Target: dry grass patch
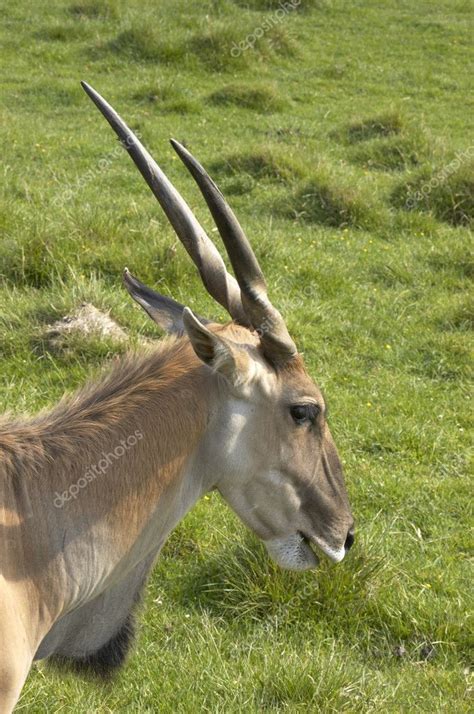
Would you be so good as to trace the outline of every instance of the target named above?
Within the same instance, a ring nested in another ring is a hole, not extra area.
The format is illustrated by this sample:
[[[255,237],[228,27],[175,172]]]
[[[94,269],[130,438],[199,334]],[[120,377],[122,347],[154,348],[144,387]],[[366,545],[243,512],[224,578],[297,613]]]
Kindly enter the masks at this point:
[[[48,340],[56,346],[60,345],[66,337],[75,334],[87,337],[92,335],[98,337],[104,337],[121,342],[126,340],[127,336],[123,329],[111,318],[109,314],[102,312],[93,305],[89,303],[82,303],[79,307],[70,314],[62,318],[47,328],[45,335]]]

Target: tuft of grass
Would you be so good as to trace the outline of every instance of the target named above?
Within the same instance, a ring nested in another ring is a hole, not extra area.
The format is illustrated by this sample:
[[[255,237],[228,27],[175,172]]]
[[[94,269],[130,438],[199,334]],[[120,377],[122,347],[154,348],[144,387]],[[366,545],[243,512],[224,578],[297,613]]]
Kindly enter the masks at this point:
[[[199,59],[207,68],[213,71],[232,71],[237,67],[251,67],[257,62],[264,64],[281,57],[294,57],[297,53],[297,46],[286,26],[274,25],[264,33],[257,33],[255,27],[250,24],[235,27],[223,22],[216,21],[208,24],[205,30],[192,36],[188,43],[189,51],[195,59]]]
[[[132,99],[139,102],[146,103],[153,106],[159,113],[164,114],[172,113],[179,114],[193,114],[201,112],[201,107],[198,101],[194,98],[189,90],[185,90],[178,88],[174,82],[165,83],[157,81],[140,86],[132,95]]]
[[[200,32],[193,34],[188,43],[189,52],[193,58],[198,60],[206,66],[210,71],[222,71],[236,64],[242,64],[245,59],[244,55],[240,55],[235,58],[232,55],[232,48],[235,41],[235,33],[234,28],[223,22],[216,21],[208,24],[206,28]]]
[[[312,178],[306,183],[298,188],[284,200],[284,212],[289,216],[307,223],[315,223],[337,228],[352,227],[356,228],[371,229],[382,223],[382,208],[370,188],[363,186],[355,181],[349,182],[346,177],[327,166],[320,165],[312,171]]]
[[[408,178],[395,187],[391,195],[392,205],[407,210],[419,210],[432,213],[437,219],[447,222],[455,226],[472,226],[474,222],[474,158],[464,159],[458,157],[443,165],[425,167],[415,175]]]
[[[400,112],[393,110],[379,115],[354,121],[346,125],[331,132],[331,137],[348,144],[354,144],[368,140],[400,134],[405,125],[405,121],[403,116]]]
[[[70,5],[68,9],[69,13],[74,17],[81,20],[111,20],[116,19],[119,15],[117,4],[112,0],[81,0]]]
[[[264,37],[261,43],[259,42],[256,46],[262,57],[267,59],[274,58],[278,59],[279,57],[288,58],[295,60],[299,57],[299,51],[297,41],[291,32],[291,28],[284,24],[273,26]]]
[[[293,57],[297,51],[297,47],[288,30],[285,26],[274,25],[265,34],[252,35],[253,25],[242,22],[232,25],[217,18],[206,22],[205,26],[199,31],[184,30],[176,36],[168,34],[162,26],[151,21],[132,22],[129,27],[121,31],[116,37],[106,44],[106,48],[119,56],[139,61],[186,65],[200,64],[207,70],[213,72],[233,71],[237,68],[253,66],[255,61],[267,63],[280,57]]]
[[[158,26],[148,23],[136,22],[121,32],[107,44],[107,48],[119,56],[137,61],[173,63],[183,61],[185,57],[185,49],[182,43],[178,44],[168,39]]]
[[[286,102],[280,95],[276,87],[268,84],[262,85],[251,83],[233,83],[225,86],[215,91],[208,97],[208,101],[212,104],[218,106],[235,106],[256,111],[260,113],[270,113],[282,111],[286,106]]]
[[[212,171],[224,178],[230,177],[232,179],[236,176],[246,175],[255,181],[268,180],[288,184],[304,175],[304,169],[302,165],[289,158],[282,153],[271,149],[265,149],[248,152],[233,154],[222,160],[211,164]]]
[[[351,160],[369,170],[402,171],[421,165],[433,155],[433,148],[430,138],[420,129],[412,127],[406,127],[402,132],[380,137],[356,145],[349,154]]]

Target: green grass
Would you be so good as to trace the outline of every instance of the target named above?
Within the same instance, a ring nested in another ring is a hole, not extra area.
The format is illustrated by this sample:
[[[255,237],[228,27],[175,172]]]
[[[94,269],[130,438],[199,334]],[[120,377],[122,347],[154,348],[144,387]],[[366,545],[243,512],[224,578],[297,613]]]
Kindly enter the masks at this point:
[[[474,147],[470,153],[453,157],[451,161],[443,165],[425,167],[413,176],[410,176],[396,187],[392,195],[393,204],[406,210],[423,210],[431,213],[438,219],[456,225],[472,226],[474,222]]]
[[[303,1],[276,23],[274,0],[218,0],[166,2],[95,0],[30,4],[21,0],[3,7],[0,109],[4,134],[0,194],[0,392],[4,409],[33,411],[52,403],[124,347],[110,341],[69,339],[66,349],[52,349],[44,335],[48,325],[86,301],[106,311],[128,332],[132,345],[156,335],[155,327],[119,287],[123,266],[203,314],[224,320],[224,312],[206,296],[194,269],[145,185],[78,84],[84,78],[107,97],[137,131],[209,229],[213,225],[193,184],[166,141],[171,135],[186,143],[215,174],[251,237],[276,302],[330,403],[331,424],[345,468],[357,526],[357,543],[344,563],[301,575],[278,571],[257,543],[215,495],[203,499],[171,536],[148,585],[137,646],[117,682],[104,688],[38,664],[29,676],[18,710],[28,712],[404,712],[467,712],[472,635],[469,556],[472,552],[468,445],[471,426],[472,301],[468,293],[473,272],[469,230],[473,214],[472,160],[468,133],[472,4],[466,0]]]
[[[253,83],[248,82],[244,84],[235,83],[225,86],[215,91],[209,96],[208,101],[213,105],[234,106],[254,110],[260,113],[270,113],[283,110],[285,108],[285,104],[274,85]]]

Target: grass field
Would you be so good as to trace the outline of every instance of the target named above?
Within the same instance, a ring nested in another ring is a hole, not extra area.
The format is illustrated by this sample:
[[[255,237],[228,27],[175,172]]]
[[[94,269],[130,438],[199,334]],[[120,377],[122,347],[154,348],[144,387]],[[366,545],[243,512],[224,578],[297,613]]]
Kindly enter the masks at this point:
[[[105,96],[137,131],[210,231],[213,227],[196,189],[166,140],[171,136],[184,141],[218,180],[247,230],[272,288],[271,293],[329,402],[331,427],[344,463],[357,527],[357,542],[345,562],[300,575],[279,571],[217,496],[205,497],[170,537],[148,586],[136,649],[119,678],[106,688],[37,665],[28,680],[17,711],[31,712],[408,712],[469,712],[470,608],[472,499],[467,460],[470,415],[469,371],[472,358],[470,230],[474,220],[474,141],[468,133],[473,5],[469,0],[302,0],[283,11],[275,0],[140,1],[52,0],[47,3],[2,3],[2,181],[0,189],[0,394],[3,409],[32,411],[53,403],[126,346],[107,340],[77,337],[54,349],[44,336],[48,325],[86,301],[109,313],[127,332],[131,344],[158,332],[120,287],[122,267],[203,314],[223,320],[226,316],[207,296],[189,260],[143,182],[80,87],[83,78]]]

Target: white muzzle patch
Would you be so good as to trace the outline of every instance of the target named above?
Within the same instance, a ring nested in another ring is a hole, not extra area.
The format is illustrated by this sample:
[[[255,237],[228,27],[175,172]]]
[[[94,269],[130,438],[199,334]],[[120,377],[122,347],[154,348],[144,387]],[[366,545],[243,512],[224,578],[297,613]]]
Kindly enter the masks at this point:
[[[319,561],[311,548],[299,534],[296,533],[287,537],[265,540],[264,543],[270,556],[281,568],[286,569],[300,571],[314,568],[318,565]]]
[[[344,559],[346,552],[344,547],[337,549],[331,547],[321,539],[315,536],[314,541],[317,545],[330,560],[336,563],[340,562]]]

